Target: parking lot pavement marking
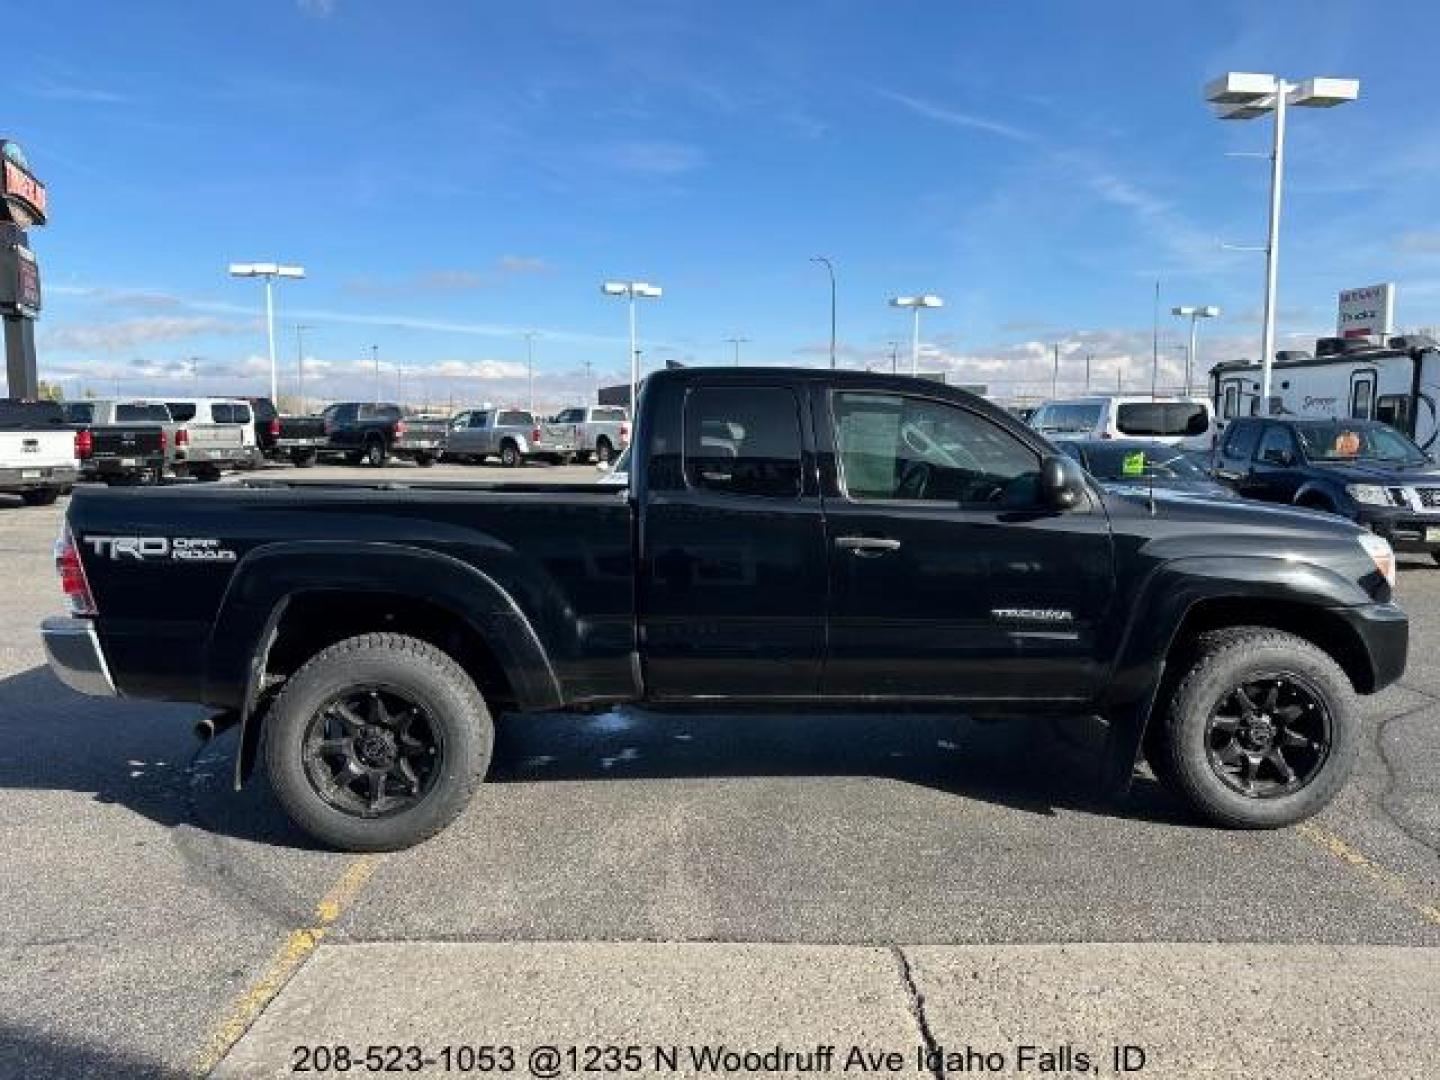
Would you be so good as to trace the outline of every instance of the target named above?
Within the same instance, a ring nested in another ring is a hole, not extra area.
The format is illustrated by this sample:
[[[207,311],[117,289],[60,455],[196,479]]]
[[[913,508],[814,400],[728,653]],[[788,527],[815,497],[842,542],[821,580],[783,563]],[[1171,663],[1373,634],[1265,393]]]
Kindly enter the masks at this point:
[[[371,877],[379,865],[381,856],[364,855],[352,862],[315,905],[313,925],[291,931],[283,944],[260,977],[235,998],[212,1033],[195,1065],[195,1072],[202,1077],[209,1075],[313,952],[332,924],[338,920]]]
[[[1295,833],[1324,850],[1344,865],[1348,866],[1377,884],[1405,907],[1413,911],[1429,922],[1440,925],[1440,905],[1415,897],[1410,884],[1403,876],[1373,861],[1341,837],[1312,822],[1307,822],[1296,826]]]

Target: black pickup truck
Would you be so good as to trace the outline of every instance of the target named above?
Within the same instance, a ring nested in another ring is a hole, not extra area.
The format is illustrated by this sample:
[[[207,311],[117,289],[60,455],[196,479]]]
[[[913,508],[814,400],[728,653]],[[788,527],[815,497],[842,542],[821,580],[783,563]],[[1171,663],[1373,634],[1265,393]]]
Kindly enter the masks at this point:
[[[423,467],[433,465],[443,453],[447,425],[443,422],[420,421],[406,418],[398,405],[387,403],[341,402],[327,407],[323,414],[323,430],[327,440],[319,453],[327,455],[340,454],[351,464],[366,464],[380,468],[392,457],[412,461]]]
[[[887,375],[741,368],[660,371],[645,382],[627,486],[252,480],[220,488],[77,493],[56,556],[73,615],[44,623],[49,662],[66,684],[85,692],[205,703],[218,711],[213,727],[238,724],[237,785],[263,749],[271,782],[284,808],[316,839],[347,850],[393,849],[429,837],[457,815],[489,768],[495,712],[594,711],[629,702],[655,709],[941,709],[981,716],[1101,716],[1109,729],[1103,784],[1123,792],[1142,752],[1169,789],[1211,822],[1233,827],[1279,827],[1318,811],[1345,783],[1362,737],[1356,699],[1396,681],[1405,666],[1408,620],[1391,599],[1396,563],[1387,542],[1337,517],[1300,510],[1144,492],[1107,493],[1035,432],[985,401],[942,385]]]

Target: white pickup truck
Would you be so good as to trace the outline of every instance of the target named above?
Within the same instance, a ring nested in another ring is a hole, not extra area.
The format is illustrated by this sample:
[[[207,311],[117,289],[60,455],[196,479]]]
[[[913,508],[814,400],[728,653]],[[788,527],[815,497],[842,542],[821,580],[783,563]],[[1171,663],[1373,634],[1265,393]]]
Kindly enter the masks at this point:
[[[67,423],[61,407],[54,402],[0,399],[0,493],[18,494],[26,505],[49,505],[73,487],[77,478],[77,454],[75,433]]]

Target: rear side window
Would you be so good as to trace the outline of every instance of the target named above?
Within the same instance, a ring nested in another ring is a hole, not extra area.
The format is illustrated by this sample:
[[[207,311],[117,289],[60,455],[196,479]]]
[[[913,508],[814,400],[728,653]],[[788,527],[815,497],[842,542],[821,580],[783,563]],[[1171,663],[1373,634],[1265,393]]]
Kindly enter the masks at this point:
[[[595,422],[624,422],[626,419],[626,415],[623,409],[610,408],[608,409],[595,409],[592,415]]]
[[[688,395],[685,406],[684,469],[689,486],[732,494],[776,498],[797,498],[801,492],[801,437],[798,402],[792,390],[781,387],[701,387]]]
[[[1130,402],[1120,404],[1117,409],[1117,429],[1127,436],[1148,437],[1201,436],[1209,430],[1209,415],[1202,404],[1190,402]]]
[[[1101,402],[1057,402],[1043,407],[1032,419],[1032,426],[1043,432],[1058,434],[1065,433],[1082,434],[1092,432],[1099,424],[1103,416],[1104,406]]]
[[[1257,423],[1235,422],[1230,426],[1222,447],[1224,457],[1240,459],[1248,461],[1253,455],[1257,444],[1260,427]]]
[[[169,402],[167,407],[171,417],[177,422],[185,423],[194,420],[196,416],[197,408],[194,403],[180,402]]]
[[[584,422],[584,409],[569,409],[563,411],[557,415],[555,422],[569,424]]]
[[[66,421],[65,412],[59,404],[51,401],[21,401],[12,399],[0,401],[0,428],[45,427],[62,427]]]
[[[123,403],[117,405],[115,411],[117,423],[166,423],[172,419],[165,405],[157,403]]]
[[[65,403],[64,412],[67,422],[74,424],[91,424],[94,420],[94,405],[89,403]]]
[[[211,405],[212,420],[217,423],[230,424],[245,424],[250,422],[251,418],[249,406],[244,404],[224,402],[218,402]]]
[[[506,411],[499,414],[496,422],[498,426],[508,426],[521,427],[533,425],[533,419],[529,413],[520,411]]]

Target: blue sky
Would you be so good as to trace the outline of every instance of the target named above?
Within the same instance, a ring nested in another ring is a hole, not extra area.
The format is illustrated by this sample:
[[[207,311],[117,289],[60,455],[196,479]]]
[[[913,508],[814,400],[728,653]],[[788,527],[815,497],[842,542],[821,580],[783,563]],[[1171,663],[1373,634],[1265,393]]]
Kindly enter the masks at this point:
[[[1267,162],[1226,153],[1267,151],[1269,122],[1219,123],[1203,107],[1202,84],[1227,69],[1360,77],[1360,103],[1292,114],[1279,329],[1305,338],[1331,327],[1337,289],[1394,279],[1402,325],[1440,324],[1440,124],[1433,73],[1440,10],[1432,3],[627,3],[384,3],[365,0],[255,0],[236,4],[49,2],[25,46],[6,57],[3,125],[50,187],[52,224],[32,234],[47,289],[39,336],[42,377],[136,394],[184,384],[209,392],[263,392],[267,381],[259,285],[226,277],[228,260],[302,262],[310,277],[280,291],[282,390],[293,389],[296,322],[305,323],[313,394],[369,396],[369,347],[378,344],[388,384],[402,363],[410,400],[521,399],[525,330],[534,329],[540,400],[558,405],[582,392],[585,361],[609,382],[626,370],[625,311],[597,289],[607,276],[656,281],[666,295],[640,312],[645,361],[729,362],[734,335],[755,363],[821,363],[828,335],[828,282],[811,255],[830,255],[838,270],[841,362],[889,365],[890,341],[908,341],[908,323],[884,301],[896,292],[936,291],[948,305],[925,319],[926,362],[1005,393],[1048,390],[1052,343],[1062,345],[1063,382],[1076,389],[1087,352],[1097,379],[1148,385],[1154,280],[1165,304],[1218,303],[1225,316],[1206,328],[1206,361],[1257,352],[1262,257],[1219,248],[1263,240]],[[1166,316],[1162,383],[1179,370],[1181,327]]]

